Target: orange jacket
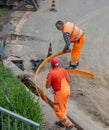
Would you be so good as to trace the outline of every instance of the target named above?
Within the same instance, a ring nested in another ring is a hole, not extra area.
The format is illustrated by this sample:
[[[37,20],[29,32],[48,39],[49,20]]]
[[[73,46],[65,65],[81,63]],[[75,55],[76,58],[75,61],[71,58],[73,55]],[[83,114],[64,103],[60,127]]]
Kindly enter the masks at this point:
[[[70,22],[68,22],[64,24],[63,33],[68,32],[71,36],[70,37],[70,41],[73,42],[77,40],[83,35],[83,31],[80,29],[74,24]]]
[[[58,68],[60,67],[56,68],[55,68],[51,70],[48,74],[47,79],[47,81],[51,83],[51,85],[54,90],[55,91],[59,91],[61,88],[61,81],[64,77],[69,84],[69,79],[68,72],[63,68]]]

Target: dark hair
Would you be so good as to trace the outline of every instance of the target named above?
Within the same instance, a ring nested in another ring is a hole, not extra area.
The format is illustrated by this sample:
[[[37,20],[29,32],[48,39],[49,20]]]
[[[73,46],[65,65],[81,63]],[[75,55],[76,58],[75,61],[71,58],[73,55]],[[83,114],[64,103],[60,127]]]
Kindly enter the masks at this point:
[[[64,25],[63,21],[60,20],[56,22],[55,26],[60,25]]]

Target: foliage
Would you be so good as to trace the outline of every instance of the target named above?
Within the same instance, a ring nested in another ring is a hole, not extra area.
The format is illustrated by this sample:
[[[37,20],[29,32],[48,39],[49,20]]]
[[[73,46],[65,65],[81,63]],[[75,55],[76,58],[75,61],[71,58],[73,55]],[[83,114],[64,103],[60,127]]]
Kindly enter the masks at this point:
[[[14,75],[10,69],[3,67],[3,66],[0,62],[0,106],[7,109],[11,111],[13,111],[13,110],[10,106],[5,97],[6,94],[9,99],[12,105],[13,106],[16,113],[21,115],[36,122],[41,123],[43,116],[41,109],[39,105],[38,101],[35,101],[33,96],[31,95],[29,91],[26,90],[24,86]],[[3,90],[6,89],[7,89],[7,94],[6,91]]]

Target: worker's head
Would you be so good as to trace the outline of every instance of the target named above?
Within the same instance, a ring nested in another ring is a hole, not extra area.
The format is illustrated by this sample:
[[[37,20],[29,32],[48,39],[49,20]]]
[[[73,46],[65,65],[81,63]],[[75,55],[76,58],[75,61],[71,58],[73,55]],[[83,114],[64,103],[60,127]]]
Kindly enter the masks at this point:
[[[53,58],[51,61],[51,65],[54,69],[54,67],[58,67],[60,64],[60,60],[57,58]]]
[[[63,21],[59,20],[60,21],[57,21],[55,25],[58,30],[62,31],[64,26],[64,25]]]

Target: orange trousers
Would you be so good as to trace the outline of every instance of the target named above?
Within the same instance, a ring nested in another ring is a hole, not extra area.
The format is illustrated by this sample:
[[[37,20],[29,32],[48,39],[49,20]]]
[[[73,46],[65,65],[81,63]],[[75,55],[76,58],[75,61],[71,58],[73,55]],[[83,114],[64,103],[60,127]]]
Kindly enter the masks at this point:
[[[75,64],[80,60],[80,56],[82,48],[86,38],[84,34],[80,39],[74,42],[73,47],[71,53],[71,64]]]
[[[54,111],[61,123],[65,126],[70,126],[74,124],[68,119],[66,113],[67,115],[67,105],[66,107],[68,99],[70,95],[70,88],[65,78],[63,80],[62,78],[61,86],[61,90],[57,92],[55,92],[54,99]]]

